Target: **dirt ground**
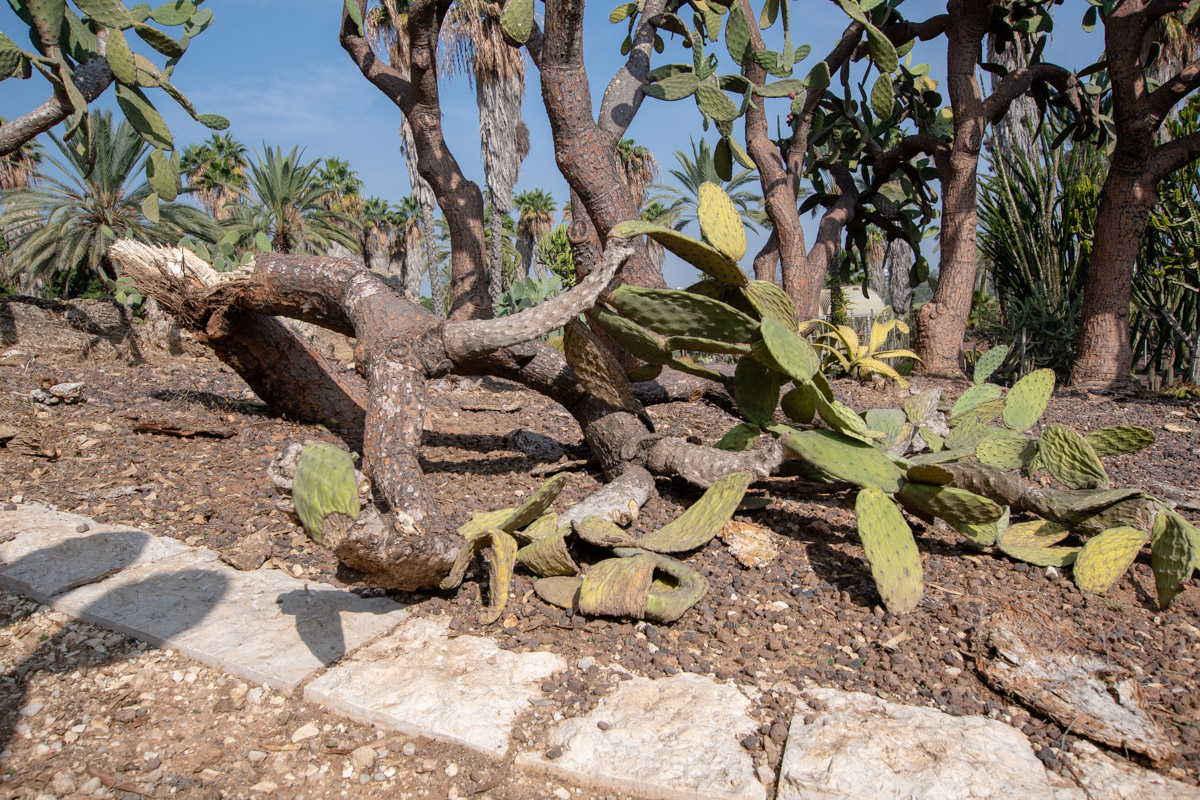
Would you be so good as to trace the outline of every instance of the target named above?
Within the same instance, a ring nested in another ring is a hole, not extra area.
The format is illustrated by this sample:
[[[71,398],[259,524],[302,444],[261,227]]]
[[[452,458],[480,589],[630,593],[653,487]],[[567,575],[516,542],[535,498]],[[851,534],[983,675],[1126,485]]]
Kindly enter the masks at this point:
[[[593,706],[623,674],[656,677],[690,671],[757,687],[759,733],[743,742],[759,764],[777,767],[798,686],[811,684],[863,691],[894,701],[998,718],[1026,732],[1047,767],[1062,769],[1056,753],[1073,742],[1072,732],[990,689],[974,667],[981,648],[971,636],[979,619],[1009,605],[1044,612],[1070,628],[1094,652],[1140,680],[1152,716],[1177,741],[1177,759],[1163,772],[1188,783],[1200,783],[1200,590],[1190,584],[1167,611],[1159,611],[1147,555],[1104,596],[1083,595],[1066,575],[970,550],[950,529],[913,522],[925,568],[926,593],[918,610],[898,618],[882,609],[852,523],[853,495],[792,479],[772,479],[751,489],[772,501],[766,509],[738,517],[772,529],[780,555],[766,568],[744,569],[718,540],[686,559],[710,581],[710,593],[674,626],[573,617],[538,600],[529,575],[516,575],[508,612],[492,627],[477,623],[483,571],[473,572],[457,593],[398,596],[420,615],[450,615],[453,630],[491,635],[512,650],[551,650],[578,666],[550,686],[551,712],[570,717]],[[14,596],[0,597],[0,791],[5,797],[79,796],[107,788],[108,796],[259,797],[458,797],[478,791],[494,798],[597,797],[570,785],[523,775],[465,751],[341,721],[298,699],[280,697],[179,657],[72,620]],[[0,453],[0,501],[24,499],[109,521],[128,523],[228,554],[251,532],[267,531],[273,549],[266,565],[309,580],[361,587],[280,510],[265,468],[275,454],[292,442],[339,440],[333,431],[272,418],[233,372],[211,358],[185,357],[159,363],[0,367],[0,423],[22,430]],[[514,505],[543,481],[533,470],[589,455],[571,417],[545,399],[502,381],[453,380],[434,384],[422,458],[447,516],[457,525],[479,511]],[[1116,396],[1058,392],[1045,417],[1083,430],[1119,423],[1150,427],[1159,439],[1147,452],[1105,460],[1114,484],[1192,490],[1200,481],[1200,403],[1147,395]],[[735,423],[716,407],[695,402],[649,408],[660,432],[713,443]],[[699,493],[678,481],[659,480],[661,497],[652,499],[635,525],[638,532],[653,530],[678,515]],[[901,405],[902,391],[838,381],[834,391],[856,409]],[[29,403],[30,392],[43,384],[82,381],[84,403],[48,407]],[[576,466],[556,507],[563,509],[602,485],[593,465]],[[311,721],[320,734],[293,744],[292,734]],[[537,748],[537,733],[519,722],[517,737]],[[136,432],[174,427],[195,435]],[[967,386],[945,383],[951,398]]]

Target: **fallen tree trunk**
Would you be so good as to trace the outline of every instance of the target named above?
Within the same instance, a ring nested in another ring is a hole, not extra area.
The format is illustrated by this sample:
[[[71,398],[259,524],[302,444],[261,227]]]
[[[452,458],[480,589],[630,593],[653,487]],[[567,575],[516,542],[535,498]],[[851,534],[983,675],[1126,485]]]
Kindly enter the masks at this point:
[[[426,311],[353,262],[312,256],[258,255],[253,269],[219,274],[188,250],[157,248],[123,239],[108,254],[135,283],[234,369],[273,410],[301,421],[326,424],[335,419],[349,440],[362,443],[363,469],[389,513],[353,528],[334,549],[339,558],[381,586],[410,590],[435,587],[448,571],[460,543],[435,501],[419,462],[426,380],[450,374],[495,376],[513,380],[556,401],[574,416],[607,477],[615,480],[635,466],[663,475],[677,475],[704,487],[725,473],[750,469],[760,478],[772,473],[786,456],[778,444],[743,453],[724,452],[651,433],[636,415],[610,407],[581,389],[562,355],[537,338],[591,309],[633,250],[627,241],[614,239],[606,248],[595,271],[573,289],[537,307],[499,320],[446,321]],[[276,317],[295,318],[357,338],[355,375],[341,373]],[[650,490],[644,476],[617,484],[628,488],[628,498],[603,497],[606,509],[643,504]],[[665,401],[694,395],[673,378],[643,390]]]

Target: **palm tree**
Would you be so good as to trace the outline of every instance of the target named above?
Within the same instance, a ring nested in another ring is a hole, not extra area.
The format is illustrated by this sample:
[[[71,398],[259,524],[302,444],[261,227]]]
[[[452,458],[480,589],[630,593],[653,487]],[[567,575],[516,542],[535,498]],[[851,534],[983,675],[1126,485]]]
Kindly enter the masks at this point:
[[[18,266],[22,289],[33,290],[55,278],[63,277],[63,297],[97,277],[110,289],[119,275],[106,256],[109,244],[121,237],[159,245],[174,244],[186,235],[211,243],[219,236],[219,228],[207,214],[185,203],[159,203],[157,223],[145,218],[140,205],[153,192],[142,176],[149,146],[126,120],[114,127],[111,111],[91,110],[87,145],[77,150],[50,134],[50,139],[63,158],[45,157],[62,176],[36,172],[31,177],[35,186],[2,193],[6,209],[0,224],[6,234],[17,229],[11,263]]]
[[[6,156],[0,157],[0,191],[5,191],[22,188],[29,188],[31,178],[43,160],[42,146],[35,140],[30,140],[15,151]],[[5,124],[5,118],[0,115],[0,125]]]
[[[510,45],[503,38],[499,18],[499,6],[486,0],[459,0],[452,8],[441,30],[441,75],[450,76],[460,70],[473,77],[479,111],[481,145],[485,178],[492,205],[501,213],[492,217],[487,269],[489,294],[494,304],[501,292],[503,280],[502,223],[512,209],[513,193],[521,165],[529,150],[528,130],[520,117],[525,87],[524,50]]]
[[[659,180],[660,176],[660,166],[652,152],[647,148],[637,144],[631,137],[620,140],[616,148],[619,162],[622,172],[622,179],[639,207],[643,205],[647,186]]]
[[[397,231],[396,254],[402,261],[401,271],[405,294],[415,302],[419,301],[421,284],[425,266],[429,263],[427,255],[422,255],[422,248],[425,244],[423,218],[424,211],[421,205],[413,196],[402,199],[395,208],[394,225]],[[433,248],[425,247],[426,251]]]
[[[388,275],[391,271],[390,254],[396,237],[395,222],[396,213],[384,199],[372,196],[362,201],[361,206],[362,227],[359,233],[359,243],[367,268]]]
[[[227,133],[215,133],[203,143],[189,145],[182,153],[180,162],[181,172],[187,179],[189,186],[193,188],[201,206],[219,221],[229,217],[224,207],[240,198],[247,188],[246,176],[248,148]]]
[[[415,143],[411,129],[405,117],[401,114],[398,131],[409,177],[411,190],[420,212],[415,218],[420,228],[420,240],[424,246],[424,271],[430,276],[431,292],[435,309],[444,308],[445,285],[440,279],[441,272],[437,266],[433,220],[437,206],[435,193],[430,185],[419,175]],[[408,78],[409,42],[406,28],[408,0],[382,0],[381,5],[372,8],[365,19],[366,31],[374,49],[381,57],[385,55],[388,61],[404,78]],[[419,291],[419,279],[415,291]]]
[[[517,224],[518,249],[522,255],[524,275],[528,275],[532,264],[536,275],[540,278],[544,272],[544,265],[533,263],[533,257],[540,239],[554,228],[554,213],[557,207],[556,203],[551,195],[543,189],[538,188],[517,194],[513,201],[520,212]]]
[[[746,186],[754,186],[758,180],[755,171],[742,169],[727,182],[717,176],[711,150],[703,137],[698,144],[692,140],[692,153],[690,157],[682,151],[675,151],[674,155],[680,166],[668,172],[679,182],[680,187],[667,184],[655,184],[651,187],[660,192],[647,202],[664,204],[676,214],[677,229],[683,229],[696,220],[696,211],[699,187],[706,182],[714,183],[724,189],[736,206],[746,226],[756,232],[766,217],[761,209],[762,197]]]
[[[354,232],[357,222],[343,212],[332,210],[326,202],[333,190],[321,180],[318,171],[319,159],[305,164],[300,163],[303,151],[295,147],[285,155],[279,147],[269,147],[250,164],[248,177],[249,195],[228,207],[232,214],[226,226],[239,246],[246,247],[259,232],[270,238],[272,249],[280,253],[322,253],[334,243],[342,244],[353,251],[360,245]]]
[[[334,157],[322,159],[318,179],[330,189],[325,201],[329,208],[355,217],[361,206],[360,192],[364,183],[359,179],[356,171],[350,169],[349,162],[339,158]]]

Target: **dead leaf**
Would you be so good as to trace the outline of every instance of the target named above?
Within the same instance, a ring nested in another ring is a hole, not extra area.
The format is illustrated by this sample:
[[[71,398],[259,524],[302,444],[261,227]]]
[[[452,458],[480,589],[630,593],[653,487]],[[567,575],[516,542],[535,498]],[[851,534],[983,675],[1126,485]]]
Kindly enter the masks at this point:
[[[1192,429],[1168,423],[1163,425],[1164,430],[1175,433],[1188,433],[1192,432]]]

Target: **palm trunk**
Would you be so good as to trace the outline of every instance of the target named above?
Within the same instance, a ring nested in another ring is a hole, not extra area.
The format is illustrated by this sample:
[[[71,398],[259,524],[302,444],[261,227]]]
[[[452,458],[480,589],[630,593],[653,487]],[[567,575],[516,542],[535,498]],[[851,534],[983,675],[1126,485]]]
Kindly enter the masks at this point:
[[[502,268],[503,264],[502,251],[503,223],[500,211],[493,205],[490,223],[490,250],[488,262],[488,293],[493,303],[497,302],[502,290]]]
[[[432,221],[429,215],[422,214],[420,223],[427,267],[427,273],[430,285],[430,295],[433,303],[434,313],[440,317],[445,315],[445,294],[446,288],[442,282],[440,269],[437,263],[434,240],[434,234]]]

